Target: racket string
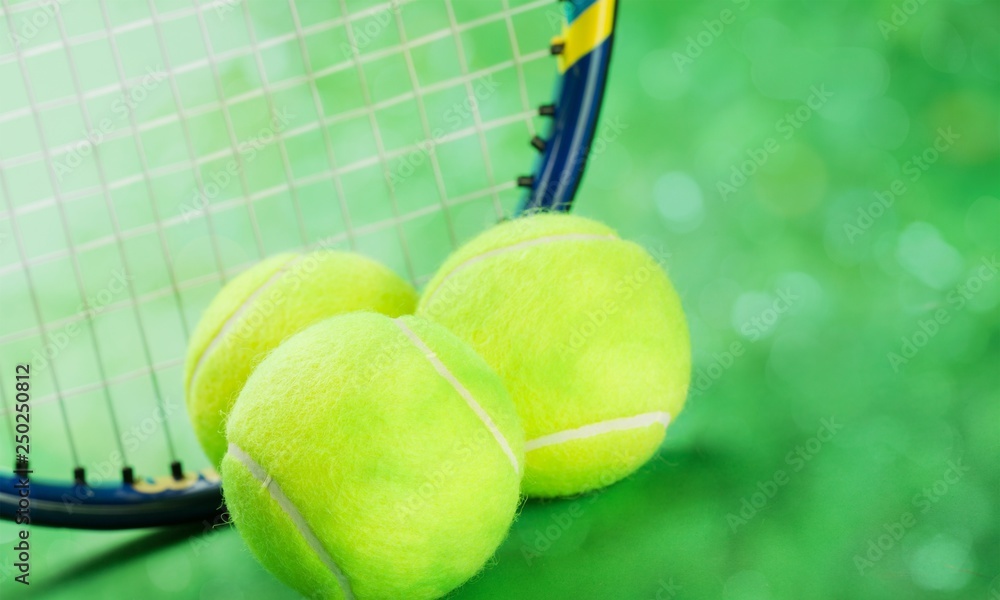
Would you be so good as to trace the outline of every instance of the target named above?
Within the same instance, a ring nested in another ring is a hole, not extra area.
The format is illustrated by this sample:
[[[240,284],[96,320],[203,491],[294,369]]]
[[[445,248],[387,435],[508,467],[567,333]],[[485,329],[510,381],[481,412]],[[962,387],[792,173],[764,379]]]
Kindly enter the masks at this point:
[[[302,186],[311,184],[329,177],[353,173],[378,162],[378,158],[365,158],[331,171],[298,178],[292,182],[252,193],[248,201],[255,202],[286,191],[293,185]],[[524,112],[488,121],[448,133],[437,139],[436,144],[456,141],[518,122],[530,123],[537,112],[529,109]],[[232,154],[232,150],[226,150],[164,167],[150,169],[147,174],[152,177],[160,177],[191,168],[198,182],[199,192],[204,196],[204,183],[198,166]],[[245,198],[206,205],[202,213],[226,212],[235,205],[247,203]],[[27,266],[42,264],[64,258],[68,255],[66,251],[56,251],[29,260]],[[62,195],[64,201],[78,200],[102,191],[99,185]],[[485,77],[511,65],[501,64],[460,78],[459,84],[481,77]],[[116,191],[142,180],[142,176],[131,176],[122,180],[108,182],[107,186],[110,191]],[[415,151],[420,151],[424,141],[391,151],[387,154],[387,158],[398,158]],[[53,199],[49,198],[20,207],[16,210],[21,213],[35,211],[54,205]],[[91,250],[113,241],[110,235],[78,246],[78,250]],[[181,214],[159,222],[162,227],[171,227],[186,222],[187,216]],[[150,226],[139,226],[123,232],[124,239],[143,235],[148,232]],[[320,124],[311,124],[290,131],[285,139],[321,128]],[[548,57],[547,51],[540,51],[527,56],[525,62]],[[507,187],[500,182],[482,189],[492,194]],[[11,265],[0,268],[0,276],[18,269],[26,265]],[[225,274],[227,270],[219,263],[218,272]],[[180,120],[183,129],[188,130],[185,118]],[[183,137],[190,138],[189,132]],[[195,154],[193,148],[188,152]],[[357,233],[351,229],[348,233]]]
[[[358,246],[344,189],[339,173],[338,166],[334,151],[332,138],[328,125],[320,127],[327,164],[329,168],[328,177],[333,184],[339,207],[346,240],[351,250],[356,250]],[[327,119],[317,83],[317,76],[313,70],[312,61],[305,38],[305,29],[303,28],[295,0],[288,0],[295,31],[299,53],[302,59],[313,107],[320,123],[325,123]]]
[[[490,187],[495,187],[496,181],[493,171],[493,162],[489,152],[483,128],[483,124],[478,104],[475,100],[475,92],[470,81],[466,79],[465,86],[466,94],[470,100],[471,110],[477,132],[488,180]],[[463,76],[467,77],[469,73],[469,68],[465,50],[456,18],[452,0],[445,0],[445,5],[447,10],[449,22],[456,45],[458,59],[461,70]],[[504,211],[498,195],[493,193],[492,198],[496,217],[498,221],[504,217]]]
[[[403,51],[404,57],[407,67],[407,73],[414,91],[421,125],[422,132],[426,140],[431,140],[435,137],[432,132],[424,98],[424,93],[416,70],[408,35],[399,10],[392,12]],[[429,151],[429,158],[441,209],[451,247],[458,247],[458,237],[455,230],[455,225],[448,204],[448,194],[446,190],[443,173],[438,156],[435,152]]]
[[[524,70],[524,60],[521,53],[516,33],[511,14],[510,0],[503,0],[502,4],[504,9],[505,21],[509,42],[512,49],[519,86],[519,93],[522,110],[527,114],[531,114],[534,110],[530,103],[527,82]],[[532,139],[537,138],[537,132],[533,118],[529,118],[525,120]]]
[[[88,107],[81,97],[82,89],[74,57],[66,38],[65,26],[61,11],[55,11],[56,23],[60,38],[66,49],[66,56],[70,69],[70,79],[79,103],[84,125],[87,131],[93,131],[93,121]],[[117,252],[126,273],[131,273],[120,238],[118,218],[106,185],[106,175],[99,146],[95,145],[92,149],[98,178],[102,188],[105,207],[108,210],[117,244]],[[122,439],[122,431],[109,389],[105,386],[102,391],[116,445],[125,468],[130,464]],[[81,298],[91,297],[87,292],[78,261],[75,256],[70,228],[61,199],[57,195],[54,199],[59,211],[70,252],[74,255],[73,265]],[[92,319],[87,319],[87,323],[99,378],[103,380],[107,380],[107,373],[104,363],[104,357]],[[141,317],[135,299],[135,294],[130,278],[126,277],[125,282],[128,289],[138,330],[147,359],[151,359]],[[35,116],[39,137],[43,150],[48,152],[40,113],[36,112]],[[84,479],[83,465],[77,461],[74,479],[79,481]],[[51,161],[46,161],[50,167],[49,173],[54,192],[58,185],[54,171],[51,167]],[[25,85],[28,86],[27,75],[25,70]]]
[[[269,80],[258,44],[256,31],[247,3],[241,2],[243,17],[249,40],[249,44],[253,52],[254,61],[261,84],[272,123],[276,120],[278,114]],[[289,195],[291,200],[303,248],[309,244],[309,240],[296,186],[289,185]],[[286,181],[293,182],[294,177],[286,145],[281,128],[275,127],[272,130],[277,144]],[[257,243],[264,258],[263,243],[259,236],[259,232],[255,232],[257,236]],[[222,83],[217,78],[216,83],[217,87],[221,90]],[[252,209],[252,203],[248,203],[248,208]],[[239,154],[238,146],[234,149]],[[195,0],[196,6],[199,0]]]
[[[202,10],[196,10],[199,34],[204,45],[213,84],[220,103],[221,114],[229,141],[232,157],[237,163],[237,172],[242,198],[249,199],[251,191],[247,176],[247,170],[243,155],[239,150],[240,142],[238,141],[230,109],[231,103],[225,102],[225,90],[221,80],[221,76],[212,41],[205,22],[205,18]],[[245,204],[259,258],[263,259],[266,255],[254,204],[248,200]],[[148,0],[151,10],[155,10],[153,0]],[[262,94],[266,97],[268,90],[262,86]],[[199,8],[198,0],[194,0],[195,7]],[[250,46],[250,53],[254,54],[254,49]]]
[[[57,178],[51,160],[44,160],[48,176],[53,189],[53,200],[57,209],[59,221],[69,249],[74,279],[80,299],[88,298],[77,256],[73,250],[73,241],[65,212],[59,197],[59,192],[55,182]],[[31,113],[37,135],[42,148],[43,158],[47,156],[46,134],[36,100],[34,86],[29,76],[28,69],[19,47],[16,43],[13,50],[17,66],[22,78],[25,94],[31,108]],[[61,393],[54,363],[49,365],[50,374],[59,404],[64,432],[73,463],[74,470],[78,472],[81,467],[80,454],[70,426],[70,421],[65,401]],[[100,346],[96,339],[92,323],[88,318],[86,322],[92,349],[95,355],[99,376],[102,380],[106,379],[100,356]],[[4,183],[4,195],[7,200],[11,219],[18,242],[18,249],[22,258],[26,256],[14,213],[10,191]],[[44,331],[44,319],[30,275],[26,270],[25,276],[29,284],[30,294],[39,325]],[[11,39],[15,39],[17,34],[12,21],[6,20]],[[9,13],[9,0],[0,0],[0,5]]]
[[[409,280],[414,281],[416,277],[413,261],[402,225],[398,223],[400,217],[398,201],[395,188],[391,181],[390,169],[386,155],[385,145],[373,106],[373,100],[367,77],[360,61],[358,52],[352,52],[351,56],[354,63],[367,112],[368,120],[370,127],[375,139],[377,155],[388,188],[393,218],[397,223],[396,227],[397,233],[404,256],[404,260]],[[345,29],[350,47],[357,48],[357,42],[345,0],[340,0],[339,3],[342,11],[346,18]]]
[[[188,290],[214,282],[221,284],[251,261],[225,265],[214,216],[239,208],[247,211],[257,256],[266,256],[262,227],[254,206],[260,200],[285,193],[290,197],[301,244],[307,248],[344,242],[357,249],[357,237],[395,230],[409,278],[419,285],[428,275],[418,272],[404,224],[438,214],[451,247],[457,246],[460,236],[452,212],[468,204],[488,198],[497,220],[505,215],[500,195],[514,191],[514,181],[499,182],[486,134],[522,122],[533,136],[535,111],[530,108],[525,64],[550,57],[545,50],[521,54],[512,17],[551,3],[539,0],[512,7],[504,0],[501,12],[459,23],[451,0],[444,1],[449,27],[410,38],[400,11],[393,8],[414,0],[397,0],[349,14],[345,0],[341,0],[342,17],[304,27],[295,0],[287,0],[295,32],[259,40],[248,5],[240,2],[250,44],[232,51],[215,52],[203,13],[229,2],[195,2],[194,8],[160,14],[153,0],[146,0],[150,18],[126,25],[113,26],[106,0],[98,1],[104,30],[87,36],[109,41],[117,82],[92,91],[82,89],[72,51],[81,36],[69,37],[58,9],[59,40],[31,50],[34,55],[64,49],[73,77],[73,96],[43,101],[30,96],[28,111],[35,122],[42,150],[0,160],[0,179],[5,168],[45,161],[52,189],[51,196],[14,207],[8,181],[1,181],[8,217],[15,224],[17,215],[54,206],[67,242],[64,250],[31,255],[19,244],[19,264],[0,267],[0,276],[23,271],[37,326],[0,335],[0,344],[36,337],[47,341],[54,327],[83,322],[93,349],[99,381],[63,389],[53,367],[51,391],[35,403],[58,402],[74,465],[81,465],[65,400],[100,390],[125,467],[131,462],[122,444],[122,426],[110,392],[113,386],[129,380],[148,377],[161,410],[166,411],[158,374],[181,366],[180,359],[154,360],[140,305],[169,296],[177,312],[184,339],[189,339],[191,328],[185,297]],[[127,94],[137,81],[128,79],[115,34],[142,27],[144,22],[151,26],[174,106],[169,114],[140,122],[135,110],[128,110],[128,126],[108,134],[105,140],[131,138],[139,163],[138,173],[117,179],[109,177],[101,150],[94,145],[93,159],[98,173],[98,185],[75,190],[61,190],[52,173],[54,156],[72,150],[73,143],[50,147],[39,122],[42,109],[79,104],[88,131],[96,119],[87,110],[86,101],[115,93]],[[115,251],[126,272],[133,272],[125,242],[155,233],[166,268],[166,286],[140,292],[132,282],[126,282],[128,298],[102,306],[103,311],[131,309],[146,365],[110,376],[92,314],[87,309],[46,323],[31,270],[68,258],[72,264],[78,295],[88,297],[78,253],[107,247]],[[237,129],[229,107],[254,98],[263,98],[272,117],[276,114],[275,93],[305,83],[317,115],[316,121],[274,134],[285,182],[255,191],[247,179],[247,165],[240,155]],[[161,176],[191,171],[197,193],[206,204],[199,212],[210,239],[214,273],[181,278],[166,231],[187,221],[185,215],[162,215],[154,180]],[[354,52],[349,61],[315,67],[305,37],[343,25],[353,48],[357,46],[352,23],[389,8],[401,43],[364,53]],[[354,222],[340,177],[376,165],[385,177],[392,206],[390,218]],[[393,162],[413,152],[425,154],[438,198],[434,204],[403,212],[400,208],[391,176]],[[478,141],[487,185],[449,196],[445,167],[433,146],[468,139]],[[298,188],[322,180],[332,181],[342,217],[343,230],[311,243]],[[473,82],[508,69],[515,69],[521,111],[487,119],[481,112]],[[487,66],[473,68],[461,35],[468,30],[499,21],[505,26],[513,57]],[[473,124],[434,137],[425,96],[453,88],[463,88]],[[421,86],[413,48],[449,37],[454,41],[461,74]],[[74,244],[66,204],[99,193],[110,217],[112,233]],[[382,135],[376,112],[411,100],[416,103],[423,140],[389,149]],[[201,59],[172,66],[163,23],[181,13],[195,18],[206,51]],[[338,162],[329,126],[366,116],[375,139],[376,155]],[[317,79],[349,68],[357,72],[364,101],[363,107],[326,114]],[[388,98],[376,98],[365,76],[364,64],[397,53],[405,63],[410,90]],[[233,157],[239,165],[239,198],[209,203],[201,166],[224,157]],[[286,140],[320,130],[327,167],[318,173],[295,178]],[[177,122],[187,157],[171,164],[153,166],[143,133]],[[298,44],[304,75],[275,81],[269,80],[262,56],[263,47],[274,47],[286,38]],[[152,222],[124,228],[110,194],[137,183],[143,186],[151,204]],[[237,56],[252,57],[260,83],[259,87],[226,99],[219,60]],[[195,148],[191,117],[220,111],[229,147],[200,155]],[[184,108],[178,75],[207,66],[219,101]],[[164,436],[174,472],[179,464],[169,420],[163,421]],[[0,123],[24,116],[20,109],[0,115]],[[21,65],[22,79],[30,86],[27,70]],[[5,15],[10,13],[9,0],[2,0]],[[0,56],[0,65],[13,58]],[[13,60],[24,61],[16,50]]]
[[[168,288],[178,309],[182,331],[185,339],[190,337],[191,328],[176,273],[174,258],[165,234],[159,209],[158,195],[153,184],[145,143],[139,133],[139,125],[134,111],[128,111],[128,127],[135,146],[143,183],[148,196],[156,234],[165,263],[169,284]],[[122,95],[128,93],[128,84],[121,53],[114,35],[109,35],[108,40],[116,74]],[[105,0],[99,0],[99,7],[103,24],[106,30],[111,30],[111,21]],[[162,55],[166,59],[162,46],[159,46]],[[126,238],[119,229],[119,238]],[[212,231],[210,222],[208,231]]]

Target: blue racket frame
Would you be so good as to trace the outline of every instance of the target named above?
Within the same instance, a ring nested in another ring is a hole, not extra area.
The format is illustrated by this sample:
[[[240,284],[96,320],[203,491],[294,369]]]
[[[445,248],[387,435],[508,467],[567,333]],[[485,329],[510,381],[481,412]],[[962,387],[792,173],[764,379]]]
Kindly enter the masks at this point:
[[[565,56],[560,65],[562,76],[557,84],[556,103],[541,108],[541,115],[553,117],[545,140],[534,139],[531,143],[542,151],[531,176],[519,179],[519,183],[528,190],[519,210],[523,213],[546,211],[568,211],[579,187],[589,156],[604,98],[613,45],[618,5],[617,0],[575,0],[566,3],[567,23],[563,36],[553,42],[553,52]]]
[[[203,521],[213,521],[226,512],[222,500],[219,476],[211,469],[177,479],[167,476],[155,479],[140,479],[131,484],[90,485],[77,483],[70,485],[27,479],[31,475],[0,476],[0,516],[23,525],[41,525],[93,529],[125,529],[166,526]],[[27,497],[22,495],[22,490],[27,490]]]

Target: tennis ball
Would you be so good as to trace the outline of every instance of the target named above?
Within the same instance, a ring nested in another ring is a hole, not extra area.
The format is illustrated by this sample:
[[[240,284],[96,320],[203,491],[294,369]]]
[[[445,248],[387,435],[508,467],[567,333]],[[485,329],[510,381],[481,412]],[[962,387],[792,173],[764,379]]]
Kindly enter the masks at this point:
[[[466,341],[501,375],[516,405],[526,432],[526,467],[522,490],[526,495],[545,497],[570,495],[602,487],[630,475],[653,455],[664,438],[666,427],[683,407],[690,378],[689,336],[680,300],[657,260],[638,245],[620,239],[612,229],[591,220],[563,214],[540,214],[511,220],[481,234],[449,257],[428,285],[418,305],[417,314],[436,320]]]
[[[338,598],[439,598],[478,572],[504,539],[518,506],[524,436],[514,407],[500,379],[474,351],[441,326],[415,316],[395,319],[373,313],[355,313],[326,319],[291,338],[270,354],[250,376],[227,424],[228,451],[221,464],[225,501],[245,543],[269,571],[307,597]]]
[[[226,448],[224,433],[225,417],[255,365],[286,338],[321,319],[351,311],[372,310],[395,316],[413,312],[417,296],[413,288],[388,268],[368,258],[352,253],[332,251],[317,251],[305,254],[281,254],[265,260],[230,281],[218,294],[206,310],[191,338],[186,361],[185,387],[188,412],[197,436],[211,462],[218,467]]]

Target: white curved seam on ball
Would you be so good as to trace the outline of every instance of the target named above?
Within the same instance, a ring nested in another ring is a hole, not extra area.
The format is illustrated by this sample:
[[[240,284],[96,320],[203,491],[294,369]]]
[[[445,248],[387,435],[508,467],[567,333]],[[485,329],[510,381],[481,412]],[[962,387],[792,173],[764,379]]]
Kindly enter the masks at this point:
[[[253,302],[263,291],[269,287],[290,269],[297,262],[302,259],[304,255],[298,255],[288,260],[259,287],[251,294],[245,300],[226,321],[201,355],[193,370],[189,385],[189,393],[192,388],[202,365],[206,359]]]
[[[671,420],[670,414],[665,412],[651,412],[624,418],[613,419],[599,422],[572,429],[565,430],[526,441],[525,452],[545,447],[572,441],[585,439],[612,432],[643,428],[660,423],[666,428]]]
[[[302,537],[337,580],[346,600],[353,600],[354,596],[348,579],[322,545],[305,520],[291,501],[284,493],[267,471],[237,445],[230,443],[228,447],[229,454],[246,467],[253,477],[262,483],[262,487],[266,488],[273,499],[292,522]]]
[[[475,399],[472,395],[454,376],[440,360],[434,352],[408,327],[397,319],[393,319],[394,322],[423,354],[439,374],[448,381],[461,396],[494,437],[509,460],[516,473],[520,474],[521,470],[517,458],[505,437],[489,415]]]
[[[458,273],[478,263],[498,255],[549,243],[561,241],[619,240],[618,236],[611,234],[585,234],[573,233],[548,236],[529,240],[501,248],[494,249],[472,257],[459,264],[448,273],[431,293],[427,300],[429,306],[438,290],[442,289],[451,278]]]

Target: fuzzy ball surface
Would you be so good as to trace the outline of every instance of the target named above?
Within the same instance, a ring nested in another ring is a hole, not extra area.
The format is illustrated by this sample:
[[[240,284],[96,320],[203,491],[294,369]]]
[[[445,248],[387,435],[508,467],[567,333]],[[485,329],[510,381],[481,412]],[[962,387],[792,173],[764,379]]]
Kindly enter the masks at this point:
[[[374,599],[404,598],[416,600],[441,597],[477,573],[504,539],[517,510],[523,459],[523,432],[515,409],[500,379],[471,348],[441,326],[415,316],[392,319],[375,313],[355,313],[328,319],[301,332],[272,352],[250,377],[227,423],[228,451],[221,464],[225,498],[238,531],[265,568],[307,597]]]
[[[335,251],[317,251],[305,254],[280,254],[265,260],[239,275],[222,288],[204,313],[190,340],[185,369],[185,393],[188,412],[196,434],[207,456],[217,468],[226,450],[224,434],[225,420],[245,382],[256,365],[285,339],[323,318],[354,311],[370,310],[393,316],[412,313],[416,303],[416,291],[386,266],[359,254]]]
[[[449,257],[424,291],[416,313],[441,323],[471,345],[502,377],[517,407],[526,431],[526,467],[522,490],[526,495],[544,497],[572,495],[606,486],[633,473],[657,451],[667,427],[684,405],[690,378],[691,361],[689,335],[680,300],[657,258],[635,243],[622,240],[612,229],[595,221],[564,214],[540,214],[507,221],[479,235]]]

